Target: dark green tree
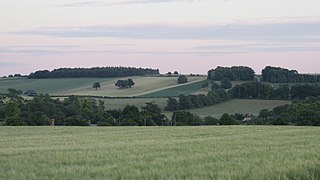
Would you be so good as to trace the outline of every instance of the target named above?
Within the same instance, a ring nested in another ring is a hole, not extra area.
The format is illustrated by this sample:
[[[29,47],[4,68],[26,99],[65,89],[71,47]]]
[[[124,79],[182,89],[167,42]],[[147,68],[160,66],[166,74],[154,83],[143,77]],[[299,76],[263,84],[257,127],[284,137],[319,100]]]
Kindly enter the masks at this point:
[[[25,125],[25,124],[22,120],[21,115],[21,111],[17,102],[10,100],[12,101],[7,102],[5,106],[5,125],[10,126],[18,126]]]
[[[230,89],[232,87],[232,83],[229,78],[226,77],[222,79],[221,82],[221,88],[226,89]]]
[[[64,120],[65,121],[64,125],[69,126],[89,126],[89,124],[87,120],[81,117],[69,117]]]
[[[139,125],[141,126],[145,124],[141,118],[139,109],[136,106],[132,105],[126,105],[123,110],[122,112],[122,116],[121,125],[127,126],[132,125]]]
[[[220,89],[220,85],[215,82],[213,82],[211,88],[212,92],[213,91]]]
[[[93,86],[91,87],[97,90],[99,88],[100,90],[101,87],[100,82],[94,82]]]
[[[179,110],[180,106],[179,108],[179,102],[177,101],[178,100],[172,97],[169,97],[167,101],[167,104],[165,108],[165,111],[174,111]]]
[[[221,126],[222,125],[236,125],[237,123],[235,117],[230,115],[226,113],[224,113],[220,119]]]
[[[127,79],[129,80],[118,80],[115,84],[115,86],[118,86],[120,88],[131,88],[134,84],[135,86],[135,84],[132,79]]]
[[[174,112],[172,116],[172,125],[181,126],[190,126],[201,125],[202,123],[202,119],[189,112],[185,111],[176,111],[178,112]]]
[[[204,118],[204,125],[219,125],[219,120],[210,116],[208,116]]]
[[[128,84],[129,88],[130,88],[135,85],[134,81],[133,80],[129,78],[128,80]]]
[[[188,81],[187,77],[184,75],[180,75],[178,78],[178,84],[181,84],[189,82]]]
[[[163,113],[162,115],[162,110],[158,105],[153,102],[149,102],[148,104],[147,102],[145,106],[142,106],[142,111],[141,113],[144,117],[144,124],[147,125],[154,125],[155,122],[155,125],[162,126],[167,124],[166,121],[166,117]],[[149,122],[151,123],[148,123]]]

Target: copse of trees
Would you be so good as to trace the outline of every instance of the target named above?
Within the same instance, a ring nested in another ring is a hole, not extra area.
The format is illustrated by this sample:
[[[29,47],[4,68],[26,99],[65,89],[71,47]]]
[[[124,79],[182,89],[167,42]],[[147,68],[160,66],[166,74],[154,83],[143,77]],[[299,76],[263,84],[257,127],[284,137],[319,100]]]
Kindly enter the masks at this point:
[[[305,99],[309,97],[315,97],[320,96],[320,87],[315,85],[307,85],[309,84],[301,85],[293,85],[290,89],[289,85],[281,85],[277,88],[273,88],[270,84],[266,84],[258,82],[246,82],[246,83],[239,85],[237,85],[230,90],[229,93],[232,97],[232,98],[247,99],[282,99],[286,100],[290,99],[294,100],[295,99]]]
[[[210,106],[230,99],[230,97],[228,93],[223,89],[218,89],[214,91],[210,91],[207,95],[202,94],[196,95],[190,94],[192,95],[180,95],[178,99],[177,99],[170,97],[168,98],[166,108],[165,106],[164,110],[169,111],[185,110],[190,109],[199,108],[207,106]]]
[[[130,88],[135,85],[134,81],[133,80],[129,78],[128,80],[119,80],[115,83],[115,87],[116,86],[120,88]]]
[[[320,126],[320,105],[319,103],[315,103],[297,102],[299,103],[294,103],[290,105],[286,105],[277,107],[270,111],[266,109],[260,111],[258,118],[258,120],[260,124],[271,125],[288,125],[309,126]]]
[[[32,79],[51,78],[71,78],[92,77],[119,77],[132,76],[136,76],[152,74],[159,74],[159,69],[142,68],[126,67],[96,67],[92,68],[62,68],[56,69],[52,71],[47,70],[37,71],[29,75],[28,78]]]
[[[320,76],[318,75],[303,74],[299,74],[297,70],[291,70],[283,68],[267,66],[267,67],[262,70],[262,75],[263,81],[274,83],[316,83],[320,82]]]
[[[258,99],[272,99],[274,94],[274,90],[272,86],[268,84],[265,84],[257,82],[246,82],[246,83],[239,85],[237,85],[230,90],[229,92],[233,98],[248,99],[253,99],[251,98]]]
[[[221,67],[219,66],[215,69],[209,70],[208,73],[208,79],[216,81],[220,81],[224,78],[227,78],[232,81],[252,81],[254,78],[255,74],[254,70],[248,67],[242,66],[225,67]]]

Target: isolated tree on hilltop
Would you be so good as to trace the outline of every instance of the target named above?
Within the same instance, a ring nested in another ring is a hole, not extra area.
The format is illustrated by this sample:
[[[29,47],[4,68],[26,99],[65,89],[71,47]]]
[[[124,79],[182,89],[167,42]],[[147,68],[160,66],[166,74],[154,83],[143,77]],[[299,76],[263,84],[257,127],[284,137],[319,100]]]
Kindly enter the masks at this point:
[[[98,87],[100,90],[101,87],[100,82],[95,82],[92,87],[93,89],[94,87],[97,91]]]
[[[187,83],[188,81],[187,77],[184,75],[180,75],[178,78],[178,84]]]

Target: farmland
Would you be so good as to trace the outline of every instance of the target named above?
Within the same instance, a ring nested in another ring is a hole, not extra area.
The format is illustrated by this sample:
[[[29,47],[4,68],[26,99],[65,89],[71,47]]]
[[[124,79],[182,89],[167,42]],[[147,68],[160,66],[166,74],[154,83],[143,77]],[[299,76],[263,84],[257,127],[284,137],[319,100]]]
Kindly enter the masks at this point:
[[[31,89],[34,90],[39,93],[60,94],[60,92],[80,87],[88,87],[90,88],[95,81],[105,82],[108,81],[114,81],[114,79],[110,78],[71,78],[49,79],[37,79],[15,78],[7,78],[5,79],[0,79],[0,92],[3,93],[7,92],[7,89],[10,88],[18,89],[24,91]]]
[[[220,117],[222,114],[227,113],[231,114],[240,113],[247,114],[245,113],[250,113],[254,115],[258,115],[261,109],[268,109],[270,110],[278,106],[281,106],[287,104],[291,104],[291,101],[279,100],[259,100],[239,99],[233,99],[219,104],[207,107],[196,109],[188,110],[192,113],[196,114],[200,116],[207,116]]]
[[[258,115],[261,109],[268,109],[270,110],[278,106],[287,104],[291,104],[291,101],[277,100],[256,100],[238,99],[234,99],[222,103],[207,107],[199,108],[197,109],[187,110],[202,117],[207,116],[220,117],[222,114],[227,113],[231,114],[240,113],[246,114],[247,113],[251,113],[254,115]],[[166,106],[167,102],[167,98],[128,98],[124,99],[104,99],[106,109],[123,109],[127,104],[132,105],[136,105],[134,106],[140,107],[144,105],[148,102],[154,102],[159,105],[162,109]],[[169,112],[164,113],[169,117],[173,113]]]
[[[319,177],[320,155],[320,132],[318,127],[244,126],[204,126],[202,127],[109,127],[105,128],[89,127],[1,127],[0,134],[0,179],[129,179],[270,179],[315,179]]]
[[[148,92],[141,95],[139,96],[142,97],[167,97],[178,96],[181,94],[187,94],[195,92],[201,89],[202,85],[206,80],[203,78],[200,79],[196,81],[185,84],[177,85],[169,88],[161,89],[148,93]]]
[[[125,78],[71,78],[49,79],[37,79],[15,78],[0,79],[0,93],[5,93],[8,88],[12,88],[17,89],[24,91],[31,89],[39,93],[48,93],[52,95],[74,95],[97,96],[111,96],[115,97],[132,96],[139,96],[163,90],[169,88],[184,86],[184,85],[177,85],[177,77],[137,77],[131,77],[134,81],[136,85],[131,88],[123,89],[119,89],[114,85],[117,79],[127,79]],[[206,79],[205,77],[188,77],[190,83],[185,85],[192,84],[200,81]],[[95,90],[92,87],[93,83],[97,81],[101,83],[101,89]]]

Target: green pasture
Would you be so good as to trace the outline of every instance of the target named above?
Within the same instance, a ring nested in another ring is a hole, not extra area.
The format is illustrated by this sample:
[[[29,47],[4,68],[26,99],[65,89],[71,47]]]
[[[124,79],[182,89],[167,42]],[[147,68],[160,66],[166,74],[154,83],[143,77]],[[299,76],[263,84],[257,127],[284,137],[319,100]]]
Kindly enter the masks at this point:
[[[48,93],[52,95],[74,95],[97,96],[127,97],[137,96],[141,96],[141,95],[159,91],[172,87],[181,86],[177,84],[177,77],[154,77],[137,76],[133,77],[129,77],[134,80],[135,84],[132,88],[120,89],[115,86],[115,82],[119,79],[127,79],[128,77],[116,78],[69,78],[47,79],[38,79],[16,78],[10,78],[0,79],[0,93],[6,93],[8,88],[12,88],[24,91],[29,90],[34,90],[38,93]],[[205,79],[205,77],[188,77],[190,83],[197,82],[201,80]],[[100,82],[101,86],[101,89],[96,90],[92,88],[93,82]]]
[[[201,89],[202,89],[202,84],[207,81],[205,79],[201,79],[199,80],[194,82],[186,83],[188,84],[183,84],[173,87],[161,90],[154,92],[149,93],[145,93],[139,97],[171,97],[175,96],[176,97],[182,94],[187,94],[191,93],[196,92]]]
[[[91,88],[94,82],[98,81],[104,83],[108,81],[114,81],[114,78],[69,78],[47,79],[37,79],[17,78],[7,78],[3,79],[0,79],[0,93],[6,93],[8,88],[12,88],[24,91],[29,90],[34,90],[38,93],[60,94],[61,92],[66,91],[70,89],[74,89],[80,87],[86,87]]]
[[[233,99],[222,103],[211,106],[196,109],[188,110],[190,112],[198,115],[202,117],[207,116],[217,117],[221,117],[224,113],[232,114],[239,113],[244,113],[242,114],[250,113],[257,116],[262,109],[267,109],[272,110],[273,108],[287,104],[291,104],[291,101],[279,100],[260,100],[238,99]]]
[[[0,127],[0,179],[42,179],[171,179],[252,179],[256,180],[263,179],[318,179],[320,175],[320,131],[318,127],[297,127],[263,126],[205,126],[201,127]]]

